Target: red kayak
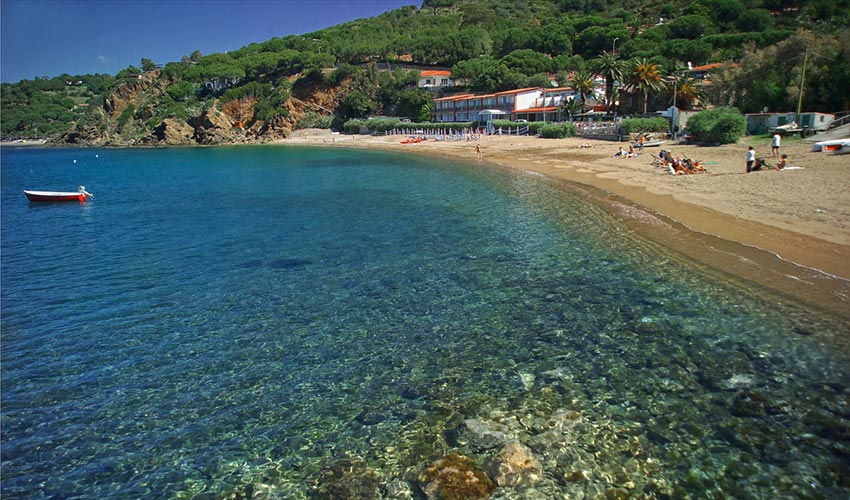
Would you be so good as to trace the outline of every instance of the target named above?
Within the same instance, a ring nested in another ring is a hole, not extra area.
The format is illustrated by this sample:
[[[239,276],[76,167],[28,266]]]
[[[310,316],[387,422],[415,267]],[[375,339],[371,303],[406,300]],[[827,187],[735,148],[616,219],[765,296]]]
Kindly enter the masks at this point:
[[[24,192],[30,202],[66,202],[77,201],[81,203],[86,201],[89,197],[93,197],[93,195],[85,190],[85,186],[80,186],[77,192],[60,192],[38,191],[25,190]]]

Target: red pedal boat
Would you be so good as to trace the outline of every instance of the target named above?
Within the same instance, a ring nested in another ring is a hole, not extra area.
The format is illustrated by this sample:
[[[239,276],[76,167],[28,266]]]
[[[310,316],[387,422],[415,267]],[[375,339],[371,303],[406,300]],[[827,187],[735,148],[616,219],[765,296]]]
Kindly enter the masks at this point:
[[[93,195],[85,190],[85,186],[80,186],[77,192],[60,192],[38,191],[25,190],[24,192],[30,202],[68,202],[77,201],[81,203],[86,201],[89,197],[93,197]]]

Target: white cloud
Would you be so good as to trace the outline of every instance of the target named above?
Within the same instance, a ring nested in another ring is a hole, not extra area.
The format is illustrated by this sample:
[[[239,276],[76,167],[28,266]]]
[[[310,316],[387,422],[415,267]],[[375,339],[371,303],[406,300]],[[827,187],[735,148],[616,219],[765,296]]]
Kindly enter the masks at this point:
[[[97,58],[98,62],[104,63],[108,63],[110,62],[108,58],[102,55],[98,55]]]

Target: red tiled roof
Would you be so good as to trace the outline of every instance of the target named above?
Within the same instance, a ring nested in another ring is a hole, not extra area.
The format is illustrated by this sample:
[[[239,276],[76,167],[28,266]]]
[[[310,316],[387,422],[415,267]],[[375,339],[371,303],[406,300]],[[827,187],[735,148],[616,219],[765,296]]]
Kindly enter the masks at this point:
[[[443,70],[425,70],[420,72],[420,73],[422,77],[433,76],[451,76],[451,71]]]
[[[519,114],[531,112],[538,112],[553,111],[558,109],[558,107],[538,107],[536,108],[515,109],[514,111]]]
[[[463,94],[461,95],[449,96],[441,98],[435,99],[435,101],[452,101],[457,100],[474,97],[474,95],[472,94]]]
[[[711,63],[713,64],[708,64],[700,66],[695,66],[689,69],[692,71],[705,71],[719,67],[722,64],[718,63]]]
[[[467,100],[496,97],[496,94],[484,94],[480,95],[470,94],[463,94],[461,95],[452,96],[435,99],[435,101],[452,101]]]
[[[518,93],[535,90],[542,90],[538,87],[529,87],[531,88],[526,88],[509,90],[496,93],[495,95],[517,94]]]
[[[732,67],[737,67],[740,65],[733,63],[712,63],[704,65],[692,67],[689,71],[695,72],[706,71],[714,69],[725,66]]]

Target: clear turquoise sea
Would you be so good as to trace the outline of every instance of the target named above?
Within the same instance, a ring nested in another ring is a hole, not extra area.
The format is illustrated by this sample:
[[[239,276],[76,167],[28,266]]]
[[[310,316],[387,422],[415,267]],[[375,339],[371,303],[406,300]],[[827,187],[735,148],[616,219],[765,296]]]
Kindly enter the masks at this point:
[[[539,475],[494,489],[493,498],[658,498],[847,499],[850,494],[850,327],[846,320],[776,302],[766,291],[706,275],[635,236],[599,205],[532,175],[386,153],[307,147],[243,147],[199,149],[2,149],[2,275],[0,496],[11,499],[108,498],[424,498],[419,476],[428,464],[449,453],[463,454],[486,471],[507,442],[521,442],[540,465]],[[74,190],[82,183],[96,198],[85,204],[29,204],[22,190]]]

